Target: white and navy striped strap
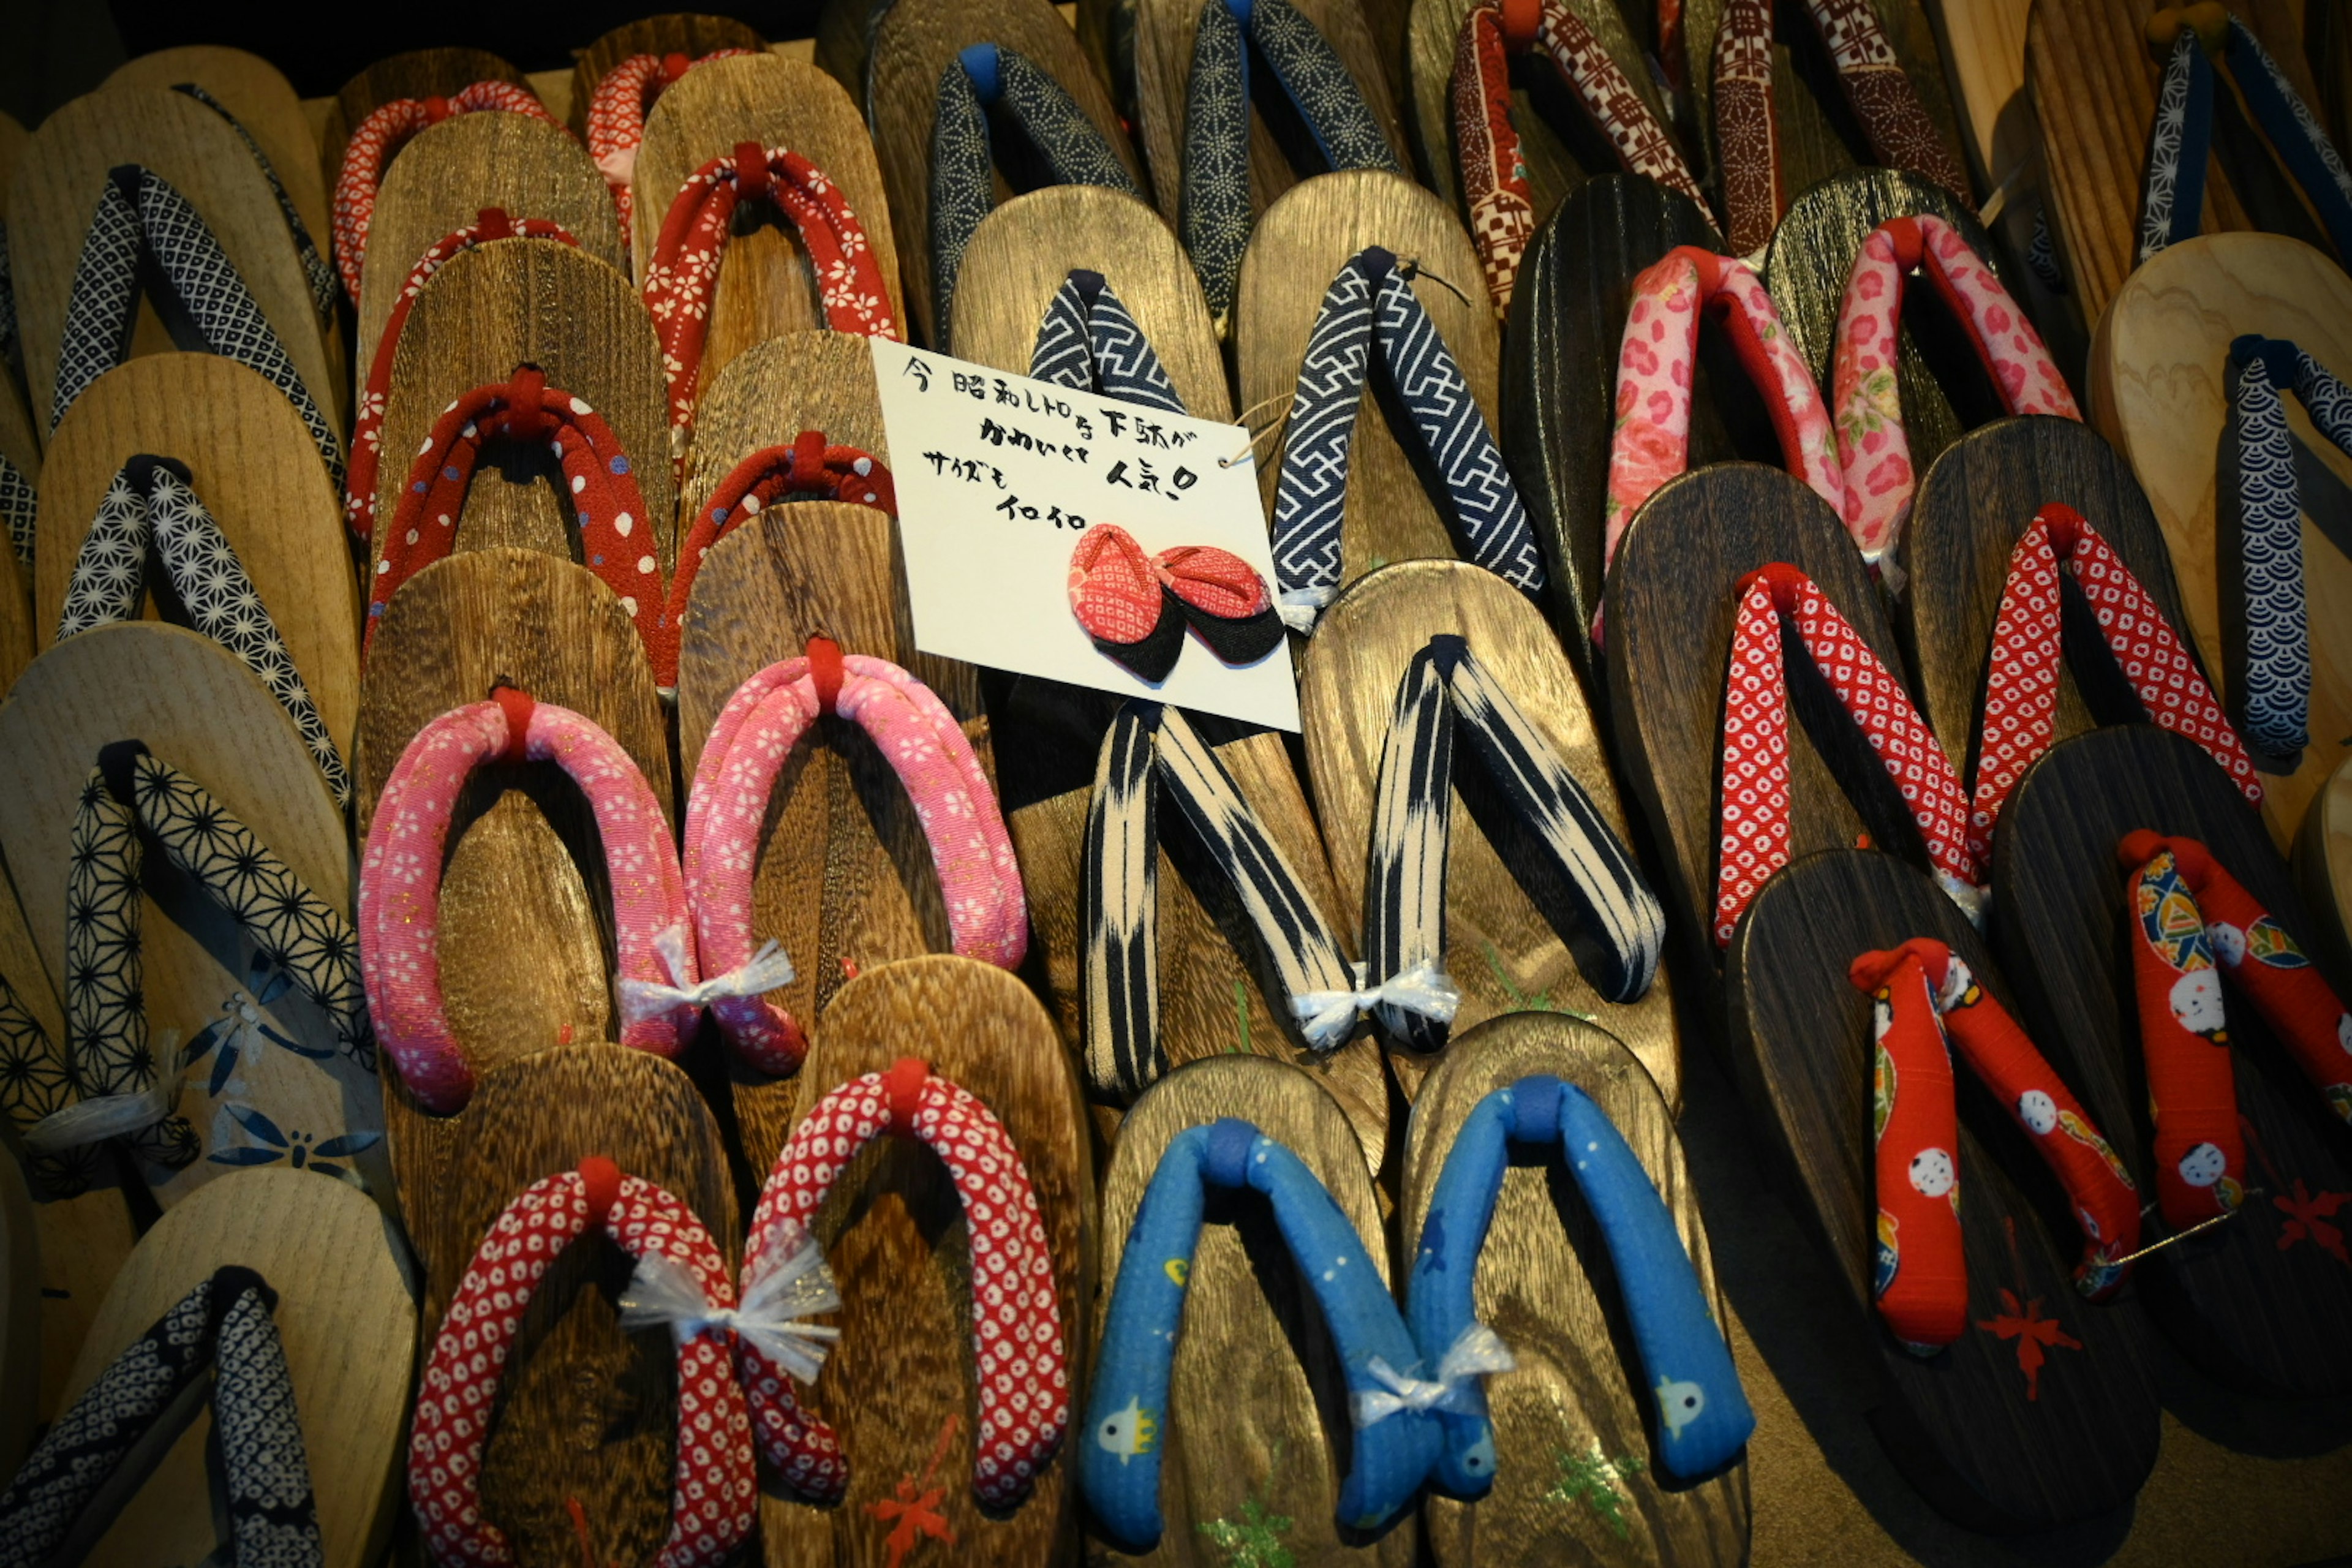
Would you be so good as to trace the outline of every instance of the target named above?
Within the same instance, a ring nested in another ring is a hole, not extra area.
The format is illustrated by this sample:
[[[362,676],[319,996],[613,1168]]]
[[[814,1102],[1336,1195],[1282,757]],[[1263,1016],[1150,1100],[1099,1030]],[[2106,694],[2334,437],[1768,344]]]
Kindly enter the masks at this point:
[[[1100,272],[1074,268],[1050,302],[1036,333],[1029,372],[1032,378],[1181,414],[1188,412],[1151,345]]]
[[[1570,899],[1580,932],[1580,964],[1603,998],[1622,1004],[1643,996],[1656,974],[1664,938],[1664,915],[1627,849],[1555,750],[1456,635],[1439,635],[1414,655],[1400,682],[1381,762],[1370,847],[1364,926],[1370,990],[1444,984],[1445,901],[1456,719],[1464,721],[1471,750]],[[1434,1051],[1446,1042],[1451,1017],[1381,993],[1369,1006],[1387,1032],[1415,1050]]]
[[[1297,1017],[1301,998],[1349,989],[1350,973],[1333,931],[1222,763],[1177,709],[1136,700],[1122,706],[1102,744],[1088,818],[1084,863],[1087,928],[1085,973],[1087,1069],[1094,1089],[1125,1102],[1158,1079],[1169,1065],[1159,1034],[1159,955],[1156,924],[1159,841],[1155,773],[1234,891],[1257,938],[1284,1004]],[[1300,1030],[1310,1049],[1333,1049],[1353,1030],[1352,1009],[1340,1026]]]

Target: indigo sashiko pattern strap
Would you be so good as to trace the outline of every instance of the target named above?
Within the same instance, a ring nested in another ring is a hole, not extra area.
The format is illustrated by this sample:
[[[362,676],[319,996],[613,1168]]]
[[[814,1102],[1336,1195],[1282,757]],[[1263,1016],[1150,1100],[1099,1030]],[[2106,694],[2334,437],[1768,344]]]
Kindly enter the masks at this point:
[[[2352,173],[2290,82],[2251,30],[2221,5],[2209,1],[2184,8],[2158,10],[2146,24],[2150,44],[2168,51],[2159,92],[2142,197],[2136,264],[2200,232],[2214,110],[2215,67],[2224,66],[2271,147],[2317,216],[2339,254],[2352,255]]]
[[[48,1117],[73,1105],[77,1090],[67,1060],[43,1025],[4,975],[0,975],[0,1112],[22,1138]],[[36,1197],[46,1200],[74,1196],[87,1190],[99,1174],[97,1156],[85,1145],[54,1152],[28,1152],[23,1165]]]
[[[2148,721],[2196,742],[2226,771],[2251,805],[2260,805],[2263,792],[2251,760],[2184,640],[2118,554],[2074,508],[2055,501],[2043,506],[2012,551],[1995,621],[1980,723],[1969,828],[1970,853],[1989,866],[1992,831],[2010,792],[2054,742],[2063,651],[2061,581],[2071,577],[2088,605],[2114,664],[2136,694]]]
[[[1074,268],[1049,303],[1036,333],[1028,374],[1034,378],[1181,415],[1188,411],[1149,341],[1101,273]]]
[[[1186,96],[1180,228],[1221,335],[1230,321],[1243,254],[1253,225],[1249,184],[1250,59],[1253,49],[1264,59],[1313,142],[1326,172],[1368,169],[1402,173],[1393,148],[1348,68],[1315,25],[1286,0],[1205,0],[1199,10]]]
[[[2246,738],[2259,752],[2284,762],[2309,744],[2308,712],[2313,677],[2303,544],[2302,494],[2294,437],[2285,418],[2282,392],[2292,389],[2318,429],[2337,448],[2352,455],[2352,390],[2306,352],[2288,342],[2247,334],[2231,344],[2229,436],[2235,464],[2222,464],[2217,504],[2225,511],[2234,507],[2238,522],[2244,671],[2237,681],[2240,715]]]
[[[691,516],[690,528],[679,544],[678,562],[668,593],[666,624],[681,630],[694,584],[708,552],[743,522],[772,505],[801,500],[835,500],[870,506],[896,517],[895,488],[889,471],[869,454],[855,447],[828,445],[821,432],[803,430],[792,444],[761,448],[742,459]]]
[[[1412,273],[1391,252],[1374,246],[1352,257],[1327,289],[1308,339],[1290,405],[1276,498],[1273,544],[1281,617],[1294,629],[1307,635],[1340,586],[1345,491],[1358,412],[1377,343],[1382,367],[1411,419],[1418,443],[1442,482],[1456,532],[1471,560],[1531,596],[1545,587],[1545,570],[1531,526],[1486,419],[1452,355],[1411,286]]]
[[[343,481],[343,451],[341,442],[248,288],[203,218],[179,192],[158,175],[134,163],[114,167],[102,186],[79,257],[65,318],[49,416],[52,433],[87,386],[127,357],[142,283],[155,288],[152,302],[178,349],[223,355],[257,372],[282,394],[301,417],[336,486]]]
[[[1892,218],[1874,228],[1858,251],[1845,286],[1836,328],[1831,402],[1845,495],[1845,522],[1865,559],[1883,576],[1893,570],[1899,536],[1911,507],[1916,482],[1897,378],[1906,276],[1920,268],[1971,342],[2006,414],[2081,418],[2076,404],[2038,332],[1990,266],[1948,222],[1931,215]]]
[[[1449,82],[1454,143],[1471,233],[1482,258],[1489,293],[1498,316],[1507,310],[1523,255],[1537,227],[1537,213],[1517,132],[1511,122],[1510,58],[1541,51],[1593,128],[1606,137],[1622,170],[1649,178],[1704,206],[1706,200],[1678,147],[1601,43],[1561,0],[1479,0],[1464,15]]]
[[[477,81],[446,97],[392,100],[373,110],[351,132],[332,197],[331,223],[335,258],[345,289],[355,303],[359,299],[374,204],[383,175],[397,153],[418,132],[457,113],[489,110],[518,113],[556,123],[536,94],[527,88],[496,80]]]
[[[12,461],[0,453],[0,521],[5,521],[11,544],[18,563],[28,577],[34,564],[37,532],[38,495],[37,484]],[[0,279],[0,288],[5,288],[5,279]]]
[[[2027,1136],[2063,1189],[2084,1241],[2073,1282],[2090,1300],[2105,1300],[2121,1287],[2140,1236],[2139,1197],[2127,1172],[2080,1103],[2000,1003],[1943,942],[1915,938],[1892,950],[1862,953],[1849,966],[1849,983],[1873,999],[1875,1231],[1873,1285],[1877,1310],[1893,1336],[1916,1354],[1931,1355],[1959,1338],[1968,1327],[1968,1281],[1958,1211],[1962,1199],[1952,1046]]]
[[[1645,995],[1658,969],[1664,936],[1664,916],[1631,855],[1553,747],[1458,636],[1437,635],[1414,655],[1398,686],[1382,756],[1371,831],[1364,912],[1367,991],[1353,1000],[1376,1016],[1389,1034],[1418,1051],[1444,1047],[1460,994],[1444,973],[1455,724],[1464,723],[1475,756],[1568,895],[1591,951],[1589,977],[1605,999],[1626,1004]]]
[[[1080,1484],[1097,1521],[1120,1549],[1148,1552],[1160,1538],[1160,1468],[1170,1421],[1171,1371],[1206,1202],[1211,1191],[1263,1193],[1302,1281],[1314,1295],[1343,1366],[1353,1430],[1352,1460],[1336,1502],[1339,1523],[1351,1529],[1376,1530],[1411,1499],[1435,1459],[1440,1433],[1429,1412],[1441,1394],[1357,1230],[1313,1170],[1290,1149],[1247,1121],[1228,1118],[1179,1131],[1165,1147],[1132,1222],[1097,1347],[1078,1461]]]
[[[978,1407],[971,1488],[983,1506],[1003,1509],[1021,1500],[1058,1450],[1068,1425],[1071,1374],[1050,1240],[1024,1163],[1003,1123],[979,1098],[908,1057],[831,1089],[804,1116],[776,1161],[751,1222],[745,1250],[747,1278],[771,1267],[771,1256],[813,1226],[834,1184],[860,1151],[885,1131],[922,1141],[945,1165],[960,1199],[971,1251],[972,1341]],[[755,1377],[769,1358],[765,1347],[754,1342],[739,1347],[750,1388],[753,1429],[762,1456],[793,1491],[816,1502],[837,1502],[848,1488],[848,1465],[832,1426],[796,1400],[780,1369]]]
[[[142,455],[131,458],[113,478],[79,549],[57,627],[58,639],[96,626],[137,619],[146,595],[146,564],[152,549],[196,629],[232,652],[267,686],[299,731],[338,805],[349,805],[352,788],[346,765],[271,616],[234,550],[195,491],[188,468],[174,459]]]
[[[1743,579],[1729,659],[1721,752],[1719,859],[1713,933],[1718,947],[1728,943],[1749,900],[1790,857],[1789,696],[1783,662],[1782,617],[1786,615],[1804,651],[1868,743],[1904,801],[1924,841],[1936,882],[1973,920],[1979,920],[1985,901],[1980,864],[1968,846],[1968,801],[1958,774],[1901,684],[1816,583],[1795,566],[1781,562],[1762,568]]]
[[[358,894],[360,958],[369,1011],[403,1080],[426,1110],[444,1115],[463,1109],[475,1079],[450,1024],[442,995],[437,941],[443,856],[457,799],[474,770],[495,762],[552,762],[572,778],[590,805],[609,871],[619,979],[690,988],[697,979],[691,945],[677,942],[665,952],[656,939],[688,919],[684,886],[667,819],[642,772],[608,733],[581,714],[500,686],[488,700],[451,710],[422,728],[404,751],[384,786],[364,848]],[[684,1004],[656,1011],[624,1015],[619,1043],[667,1057],[681,1049],[699,1014]]]
[[[548,219],[514,220],[501,207],[480,208],[476,222],[445,236],[416,260],[393,305],[373,353],[367,378],[357,399],[349,473],[345,488],[344,517],[347,524],[361,542],[373,538],[383,429],[398,342],[415,300],[440,268],[457,255],[493,240],[516,237],[553,239],[576,247],[579,241],[561,226]]]
[[[1340,1045],[1354,1029],[1360,977],[1353,976],[1329,925],[1223,765],[1178,709],[1134,700],[1121,706],[1100,748],[1084,850],[1087,930],[1085,973],[1087,1072],[1097,1089],[1125,1101],[1153,1083],[1170,1066],[1160,1038],[1157,923],[1159,840],[1156,776],[1228,883],[1255,934],[1286,1007],[1310,1049],[1324,1053]]]
[[[244,144],[270,189],[297,251],[322,331],[333,328],[339,291],[335,270],[317,245],[264,150],[227,107],[198,83],[189,81],[173,84],[173,89],[205,106],[226,122]]]
[[[688,802],[683,865],[705,978],[689,1000],[710,1006],[735,1048],[761,1070],[779,1075],[796,1070],[807,1047],[796,1022],[761,994],[793,981],[792,964],[773,941],[753,952],[752,888],[770,797],[794,747],[828,714],[849,720],[866,731],[899,777],[928,838],[957,953],[1006,969],[1016,968],[1027,952],[1027,909],[1017,863],[991,780],[953,714],[924,683],[887,659],[842,653],[836,644],[812,637],[805,656],[772,664],[745,680],[728,700],[704,744]]]
[[[641,54],[626,58],[608,70],[595,85],[586,113],[586,146],[612,195],[618,213],[622,241],[625,247],[632,232],[634,168],[645,134],[646,118],[658,97],[694,66],[726,58],[752,56],[758,51],[730,47],[694,58],[679,51],[665,55]]]
[[[730,1355],[737,1298],[717,1245],[692,1209],[658,1184],[623,1173],[608,1159],[591,1157],[577,1169],[541,1179],[516,1195],[490,1226],[451,1298],[422,1378],[409,1447],[406,1488],[427,1548],[442,1568],[499,1568],[515,1561],[512,1547],[485,1515],[480,1493],[483,1457],[500,1409],[499,1381],[526,1312],[551,1264],[594,1228],[638,1262],[639,1282],[650,1268],[712,1305],[708,1318],[674,1327],[677,1415],[669,1531],[651,1562],[654,1568],[717,1568],[748,1539],[757,1521],[757,1482],[746,1400]]]
[[[943,69],[938,84],[929,193],[929,221],[933,290],[932,343],[952,353],[951,304],[962,255],[993,205],[994,170],[987,111],[994,108],[1009,114],[1046,164],[1055,184],[1100,185],[1140,197],[1141,193],[1116,150],[1061,84],[1025,57],[991,42],[971,45]]]
[[[1512,1363],[1492,1330],[1477,1321],[1473,1288],[1511,1148],[1558,1149],[1602,1234],[1641,1363],[1642,1391],[1663,1467],[1675,1477],[1696,1479],[1731,1461],[1756,1425],[1725,1338],[1674,1221],[1643,1165],[1606,1114],[1575,1084],[1537,1074],[1490,1092],[1474,1107],[1454,1137],[1433,1190],[1407,1283],[1407,1319],[1424,1363],[1437,1365],[1444,1393],[1431,1407],[1444,1434],[1433,1476],[1444,1491],[1466,1499],[1483,1496],[1492,1486],[1497,1458],[1484,1387],[1471,1371],[1507,1371]]]
[[[839,187],[822,171],[791,149],[744,142],[725,156],[710,159],[688,178],[669,204],[640,289],[656,327],[667,382],[672,458],[681,463],[688,446],[717,280],[737,212],[744,201],[772,203],[792,222],[809,255],[830,330],[896,339],[901,336],[879,261],[861,223]]]
[[[225,1492],[226,1536],[207,1561],[230,1568],[320,1568],[325,1562],[296,1397],[273,1313],[278,1295],[257,1272],[228,1265],[200,1282],[114,1360],[44,1435],[0,1500],[0,1568],[35,1568],[49,1560],[79,1519],[177,1402],[210,1374],[215,1449]]]

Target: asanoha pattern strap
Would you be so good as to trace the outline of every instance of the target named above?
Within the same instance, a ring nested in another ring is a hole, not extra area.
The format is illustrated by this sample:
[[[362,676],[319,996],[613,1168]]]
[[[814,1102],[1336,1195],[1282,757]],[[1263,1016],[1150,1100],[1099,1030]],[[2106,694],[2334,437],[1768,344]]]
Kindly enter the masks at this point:
[[[864,729],[899,777],[929,840],[957,953],[1010,970],[1018,966],[1027,951],[1027,910],[1018,868],[992,783],[957,721],[933,691],[887,658],[842,654],[830,641],[813,639],[809,655],[772,664],[746,679],[726,702],[704,745],[688,806],[683,864],[708,998],[723,1031],[740,1053],[762,1071],[781,1075],[796,1070],[807,1047],[798,1025],[749,980],[729,986],[754,960],[752,899],[754,873],[770,797],[793,751],[826,713],[850,720]]]
[[[1471,560],[1531,596],[1541,592],[1547,580],[1532,528],[1481,409],[1410,281],[1412,275],[1391,252],[1373,246],[1350,258],[1327,289],[1307,342],[1291,401],[1276,496],[1273,546],[1281,617],[1294,629],[1307,635],[1340,586],[1345,491],[1358,412],[1377,344],[1381,365],[1412,421],[1414,436],[1443,484],[1456,534]]]
[[[1253,47],[1269,67],[1317,148],[1326,172],[1369,169],[1402,173],[1383,130],[1346,67],[1316,26],[1286,0],[1204,0],[1198,14],[1186,100],[1180,228],[1221,333],[1230,320],[1242,258],[1253,224],[1248,177],[1250,58]]]
[[[688,920],[684,884],[667,820],[648,784],[626,752],[593,721],[576,712],[501,687],[489,700],[454,710],[424,727],[404,749],[383,789],[364,849],[358,894],[360,958],[369,1012],[406,1086],[428,1112],[448,1114],[465,1107],[475,1080],[443,1005],[437,947],[440,885],[446,843],[457,795],[474,769],[499,760],[551,762],[562,767],[587,796],[609,872],[619,980],[688,988],[698,980],[690,947],[676,943],[676,956],[662,952],[656,939]],[[619,1043],[667,1057],[681,1049],[699,1011],[685,1004],[651,1010],[624,1010]]]
[[[227,1538],[208,1560],[233,1568],[321,1568],[325,1561],[293,1386],[275,1321],[278,1293],[252,1269],[229,1265],[198,1284],[116,1358],[46,1433],[0,1500],[0,1568],[35,1568],[47,1562],[108,1482],[175,1403],[211,1371],[215,1446],[226,1488]]]
[[[586,145],[615,203],[624,246],[629,242],[632,224],[634,168],[645,134],[646,118],[659,96],[695,66],[719,58],[753,56],[758,51],[728,47],[693,59],[681,51],[657,56],[648,53],[629,57],[613,67],[595,85],[586,113]]]
[[[77,1095],[68,1061],[38,1018],[34,1016],[4,974],[0,976],[0,1110],[21,1138],[47,1117],[74,1104]],[[46,1153],[27,1152],[23,1164],[36,1196],[45,1199],[70,1198],[88,1189],[97,1173],[98,1155],[87,1147]]]
[[[1836,329],[1831,402],[1845,495],[1845,522],[1865,559],[1882,575],[1891,569],[1916,484],[1897,377],[1903,300],[1908,274],[1918,268],[1966,332],[2008,415],[2041,414],[2080,420],[2077,405],[2038,332],[1989,265],[1951,226],[1931,214],[1889,219],[1867,237],[1849,273]]]
[[[526,219],[517,224],[502,208],[491,207],[479,210],[476,223],[445,236],[418,258],[393,305],[373,352],[367,378],[357,401],[349,475],[345,488],[344,517],[347,524],[361,542],[373,538],[377,503],[376,490],[382,453],[382,433],[398,343],[415,301],[438,269],[457,254],[494,240],[515,237],[552,239],[577,247],[578,240],[552,220]]]
[[[175,188],[139,164],[124,164],[110,170],[86,231],[66,311],[50,410],[51,433],[89,384],[127,358],[142,284],[156,285],[154,303],[177,348],[218,354],[252,368],[277,387],[304,421],[335,485],[342,484],[344,448],[256,300],[203,218]]]
[[[1538,224],[1533,195],[1522,157],[1518,134],[1511,123],[1510,58],[1541,49],[1592,126],[1606,137],[1622,170],[1648,177],[1705,206],[1705,196],[1678,148],[1601,43],[1561,0],[1479,0],[1465,13],[1457,38],[1450,90],[1457,160],[1473,237],[1479,249],[1491,298],[1499,317],[1509,304],[1522,257]]]
[[[677,567],[668,592],[666,623],[681,630],[701,564],[709,551],[742,523],[772,505],[814,499],[872,506],[896,517],[895,488],[889,471],[870,455],[852,447],[827,445],[822,432],[803,430],[792,444],[762,447],[745,458],[716,488],[706,503],[691,516],[690,526],[679,547]]]
[[[447,97],[392,100],[370,112],[350,134],[333,194],[331,221],[335,258],[345,289],[355,303],[359,299],[374,203],[384,174],[396,153],[418,132],[457,113],[489,110],[519,113],[556,123],[536,94],[527,88],[495,80],[476,81]]]
[[[232,652],[267,686],[300,732],[338,805],[349,805],[352,787],[345,763],[272,618],[227,540],[197,495],[188,468],[174,459],[141,455],[132,457],[114,477],[80,547],[56,631],[58,640],[88,628],[137,619],[146,594],[146,563],[152,548],[196,629]]]
[[[736,1295],[719,1248],[701,1222],[679,1199],[655,1184],[621,1173],[609,1160],[592,1158],[576,1170],[543,1178],[516,1195],[492,1224],[453,1294],[422,1379],[409,1448],[406,1488],[428,1549],[442,1568],[499,1568],[514,1561],[512,1548],[484,1515],[480,1493],[484,1452],[499,1410],[499,1384],[523,1316],[551,1264],[594,1227],[642,1265],[657,1257],[684,1273],[719,1312],[734,1309]],[[652,1568],[717,1568],[750,1536],[757,1518],[757,1483],[745,1394],[736,1377],[726,1330],[674,1334],[677,1410],[670,1528]]]
[[[19,564],[28,577],[34,564],[37,532],[38,495],[36,482],[4,455],[0,455],[0,521],[6,524],[9,540]],[[0,289],[5,288],[5,279],[0,279]]]
[[[1024,1497],[1059,1448],[1068,1425],[1071,1374],[1049,1239],[1024,1162],[1001,1121],[982,1100],[913,1058],[901,1058],[889,1071],[865,1074],[830,1090],[807,1112],[775,1162],[750,1225],[745,1250],[747,1276],[762,1268],[771,1251],[812,1230],[833,1184],[864,1147],[885,1131],[919,1139],[940,1158],[959,1194],[971,1256],[972,1341],[978,1414],[972,1489],[986,1507],[1009,1507]],[[759,1345],[739,1345],[748,1378],[759,1367],[770,1374],[750,1381],[752,1424],[761,1454],[792,1490],[819,1502],[837,1502],[848,1489],[849,1468],[832,1427],[800,1402]]]
[[[1033,378],[1180,414],[1188,412],[1148,339],[1101,273],[1074,268],[1050,302],[1036,333],[1028,374]]]
[[[1719,858],[1713,934],[1718,946],[1728,944],[1749,900],[1790,857],[1788,700],[1781,633],[1783,615],[1846,713],[1863,732],[1921,832],[1937,884],[1975,921],[1985,902],[1979,863],[1968,847],[1968,800],[1954,769],[1898,679],[1817,584],[1796,566],[1776,562],[1743,579],[1729,662],[1721,751]]]
[[[1592,950],[1587,976],[1611,1002],[1631,1002],[1646,994],[1659,966],[1665,919],[1631,855],[1551,745],[1459,636],[1437,636],[1414,655],[1398,686],[1382,755],[1371,832],[1364,912],[1364,936],[1371,1011],[1389,1034],[1418,1051],[1434,1051],[1445,1044],[1457,994],[1445,978],[1446,901],[1456,721],[1466,726],[1470,749],[1574,903],[1579,930]],[[1449,1001],[1433,1011],[1417,994],[1440,987]],[[1382,994],[1402,985],[1402,997]]]
[[[335,268],[321,253],[264,150],[226,105],[198,83],[188,81],[173,84],[173,89],[205,106],[226,122],[244,144],[270,189],[294,243],[322,331],[333,328],[339,292]]]

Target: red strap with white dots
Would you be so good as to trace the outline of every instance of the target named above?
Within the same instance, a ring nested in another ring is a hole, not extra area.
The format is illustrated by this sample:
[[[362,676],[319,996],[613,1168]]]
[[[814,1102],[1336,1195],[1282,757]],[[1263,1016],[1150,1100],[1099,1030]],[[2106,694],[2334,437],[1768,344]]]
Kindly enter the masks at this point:
[[[455,114],[486,110],[513,111],[557,124],[535,93],[527,88],[494,79],[474,82],[447,98],[400,99],[386,102],[366,116],[349,136],[334,193],[331,226],[336,264],[347,291],[355,303],[359,298],[374,202],[386,169],[401,148],[418,132]]]
[[[586,114],[587,147],[610,190],[618,212],[623,244],[629,243],[632,224],[634,165],[645,135],[646,121],[658,97],[693,67],[723,58],[752,56],[760,51],[730,47],[692,59],[681,51],[665,55],[641,54],[624,59],[603,77],[593,92]]]
[[[702,559],[712,547],[743,522],[781,500],[831,500],[871,506],[896,517],[895,489],[889,471],[871,455],[852,447],[827,445],[822,432],[803,430],[793,444],[763,447],[741,460],[696,511],[680,547],[669,596],[667,622],[680,627]]]

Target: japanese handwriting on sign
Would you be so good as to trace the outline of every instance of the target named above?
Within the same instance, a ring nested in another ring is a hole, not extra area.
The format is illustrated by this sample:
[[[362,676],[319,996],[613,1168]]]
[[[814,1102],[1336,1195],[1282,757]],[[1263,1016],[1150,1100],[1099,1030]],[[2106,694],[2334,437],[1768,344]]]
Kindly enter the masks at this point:
[[[1197,432],[1183,430],[1172,430],[1158,421],[1107,406],[1101,411],[1113,437],[1132,439],[1140,444],[1162,449],[1181,449],[1196,439]]]
[[[1025,502],[1018,495],[1009,494],[992,510],[1010,520],[1046,521],[1055,527],[1083,531],[1088,521],[1083,516],[1049,503],[1042,507]]]
[[[943,477],[960,479],[967,483],[990,485],[998,489],[1007,489],[1002,470],[983,461],[959,457],[935,450],[928,450],[920,456],[931,465],[934,472]]]
[[[1122,486],[1144,494],[1157,495],[1171,500],[1176,500],[1195,484],[1199,476],[1181,464],[1164,475],[1147,458],[1139,458],[1132,460],[1120,459],[1105,474],[1105,482]]]
[[[1081,464],[1088,462],[1089,449],[1085,446],[1057,440],[1049,435],[1042,437],[1018,427],[1002,425],[993,417],[982,417],[979,429],[980,437],[994,446],[1032,452]]]

